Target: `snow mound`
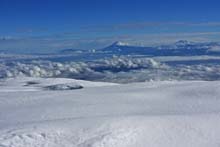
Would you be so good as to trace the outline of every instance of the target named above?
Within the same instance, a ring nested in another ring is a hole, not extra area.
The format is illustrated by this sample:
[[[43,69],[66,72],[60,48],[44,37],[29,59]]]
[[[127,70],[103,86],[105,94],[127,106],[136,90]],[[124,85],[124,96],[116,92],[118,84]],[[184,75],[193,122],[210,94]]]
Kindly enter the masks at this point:
[[[93,87],[111,86],[116,85],[118,85],[113,83],[99,82],[92,82],[88,81],[71,79],[61,78],[41,78],[25,77],[22,77],[18,78],[14,78],[2,79],[0,82],[0,92],[4,92],[21,91],[33,91],[52,90],[70,90],[86,88]]]
[[[83,86],[73,83],[69,83],[67,84],[60,84],[52,85],[44,87],[44,89],[49,90],[69,90],[82,89],[83,87]]]

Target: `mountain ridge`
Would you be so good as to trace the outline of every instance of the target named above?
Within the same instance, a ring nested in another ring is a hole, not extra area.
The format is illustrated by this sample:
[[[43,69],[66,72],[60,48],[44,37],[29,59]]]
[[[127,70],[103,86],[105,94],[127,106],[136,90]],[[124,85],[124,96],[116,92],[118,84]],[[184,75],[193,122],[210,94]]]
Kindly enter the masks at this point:
[[[185,40],[181,40],[169,45],[162,45],[154,47],[141,46],[137,46],[122,42],[118,41],[117,41],[110,45],[104,48],[98,50],[105,53],[120,54],[124,55],[128,54],[137,54],[155,56],[181,56],[186,56],[193,55],[191,56],[198,55],[220,55],[220,43],[216,42],[205,42],[203,43],[193,42]]]

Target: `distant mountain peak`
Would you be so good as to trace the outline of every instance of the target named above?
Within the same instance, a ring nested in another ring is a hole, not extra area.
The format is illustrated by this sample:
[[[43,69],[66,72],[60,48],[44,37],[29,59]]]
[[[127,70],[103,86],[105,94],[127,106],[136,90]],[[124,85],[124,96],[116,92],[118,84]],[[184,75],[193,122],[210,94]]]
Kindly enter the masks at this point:
[[[128,46],[129,44],[128,43],[120,42],[121,41],[117,41],[115,42],[110,46]]]
[[[185,40],[180,40],[176,42],[175,41],[175,45],[188,45],[193,43],[193,42]]]

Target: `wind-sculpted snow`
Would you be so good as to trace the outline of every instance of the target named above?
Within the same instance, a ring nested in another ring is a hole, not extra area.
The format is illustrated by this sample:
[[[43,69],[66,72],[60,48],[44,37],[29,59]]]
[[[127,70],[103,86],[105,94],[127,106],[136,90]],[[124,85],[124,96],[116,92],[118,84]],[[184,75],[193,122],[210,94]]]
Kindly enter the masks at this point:
[[[14,78],[6,79],[0,81],[0,147],[147,147],[145,146],[155,147],[219,147],[220,133],[220,129],[219,125],[220,121],[220,81],[209,82],[205,81],[159,82],[153,82],[122,84],[117,84],[98,82],[91,82],[71,79],[49,78]],[[42,87],[53,85],[68,85],[73,83],[84,86],[82,90],[53,91],[46,90]]]
[[[102,59],[98,60],[81,62],[57,62],[41,60],[35,61],[34,60],[26,61],[2,62],[0,65],[0,77],[2,78],[27,76],[28,77],[54,77],[69,78],[89,80],[96,81],[105,81],[121,83],[136,82],[140,82],[154,80],[220,80],[220,65],[217,60],[216,63],[212,63],[204,62],[203,64],[202,58],[207,59],[203,61],[207,61],[209,58],[207,57],[203,57],[196,59],[198,60],[196,64],[191,64],[195,61],[190,61],[190,58],[184,59],[173,57],[175,59],[169,59],[173,64],[167,63],[167,59],[159,58],[155,60],[151,58],[137,58],[126,56],[115,57]],[[186,64],[184,63],[178,63],[180,59],[185,62],[190,62]],[[164,61],[164,62],[157,61],[159,60]],[[210,59],[215,60],[211,58]]]

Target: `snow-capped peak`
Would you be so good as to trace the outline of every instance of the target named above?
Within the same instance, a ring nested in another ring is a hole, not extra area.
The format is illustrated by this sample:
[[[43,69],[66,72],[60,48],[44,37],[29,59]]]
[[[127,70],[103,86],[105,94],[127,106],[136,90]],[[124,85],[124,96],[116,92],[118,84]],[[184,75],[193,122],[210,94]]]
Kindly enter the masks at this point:
[[[182,46],[192,44],[192,42],[185,40],[180,40],[176,42],[175,45],[180,46]]]
[[[130,44],[118,41],[115,42],[111,45],[114,46],[128,46]]]

